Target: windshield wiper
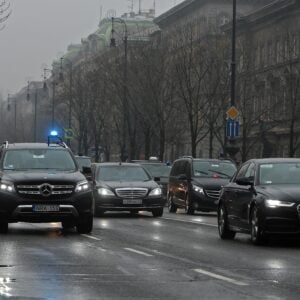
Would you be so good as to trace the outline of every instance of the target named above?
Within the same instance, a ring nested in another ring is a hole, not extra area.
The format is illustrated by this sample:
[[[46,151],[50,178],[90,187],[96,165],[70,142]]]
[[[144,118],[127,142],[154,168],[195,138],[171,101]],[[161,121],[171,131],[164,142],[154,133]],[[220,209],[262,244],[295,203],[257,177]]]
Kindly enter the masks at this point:
[[[221,175],[228,177],[226,178],[230,178],[232,177],[227,174],[219,171],[211,170],[209,169],[208,171]]]

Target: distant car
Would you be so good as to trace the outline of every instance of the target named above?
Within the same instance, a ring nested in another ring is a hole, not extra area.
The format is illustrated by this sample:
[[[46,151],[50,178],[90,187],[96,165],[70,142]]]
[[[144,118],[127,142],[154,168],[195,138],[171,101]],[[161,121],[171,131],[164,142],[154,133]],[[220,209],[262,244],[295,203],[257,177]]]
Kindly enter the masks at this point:
[[[151,211],[154,217],[159,217],[163,215],[163,209],[165,202],[162,196],[162,191],[160,187],[140,164],[133,163],[100,163],[94,165],[93,192],[95,207],[95,214],[100,215],[107,211],[129,211],[136,214],[139,211]]]
[[[78,163],[79,169],[82,173],[83,169],[83,167],[88,167],[90,168],[92,163],[91,160],[91,158],[87,156],[84,156],[76,155],[75,158],[77,162]]]
[[[157,178],[161,179],[158,182],[160,185],[162,189],[162,193],[165,200],[167,199],[167,189],[171,167],[169,166],[165,163],[159,161],[151,160],[147,160],[143,161],[134,161],[136,162],[143,166],[153,177],[153,178]]]
[[[250,233],[252,242],[258,244],[264,243],[269,235],[293,234],[298,236],[300,233],[300,159],[285,159],[274,158],[270,159],[256,159],[248,161],[242,165],[229,184],[223,187],[218,206],[218,224],[219,234],[222,239],[233,239],[237,232]]]
[[[184,208],[187,214],[194,214],[195,211],[217,211],[217,203],[222,186],[227,184],[236,171],[236,167],[234,163],[229,160],[207,159],[198,159],[190,157],[183,157],[174,162],[170,173],[168,189],[168,204],[169,212],[175,213],[178,208]]]

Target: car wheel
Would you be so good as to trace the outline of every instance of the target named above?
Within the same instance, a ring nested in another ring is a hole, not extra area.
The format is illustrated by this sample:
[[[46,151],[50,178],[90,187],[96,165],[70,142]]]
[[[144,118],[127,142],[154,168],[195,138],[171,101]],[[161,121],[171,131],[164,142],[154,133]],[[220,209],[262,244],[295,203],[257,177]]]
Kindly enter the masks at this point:
[[[185,208],[185,210],[188,215],[193,215],[195,211],[195,209],[193,203],[190,198],[188,194],[186,197]]]
[[[74,228],[75,226],[74,222],[68,221],[62,221],[61,224],[62,224],[62,228],[65,229],[65,230]]]
[[[266,239],[263,233],[261,226],[261,222],[259,217],[258,210],[256,206],[255,205],[251,211],[251,216],[250,220],[251,224],[251,240],[254,245],[261,245],[265,243],[266,241]]]
[[[158,208],[153,210],[152,209],[152,213],[153,217],[162,217],[163,215],[163,208]]]
[[[91,232],[93,228],[93,217],[91,214],[90,216],[85,218],[83,221],[79,221],[76,227],[77,227],[77,232],[81,234],[87,234]]]
[[[167,203],[168,203],[168,209],[170,213],[176,213],[177,209],[177,207],[173,202],[173,197],[170,195],[169,195]]]
[[[4,234],[8,232],[8,222],[0,222],[0,233],[4,233]]]
[[[218,227],[219,235],[221,239],[233,239],[235,236],[236,234],[237,233],[229,229],[228,218],[225,208],[223,204],[221,204],[218,209]]]
[[[137,215],[139,212],[140,211],[132,210],[130,212],[131,215]]]
[[[100,209],[95,206],[94,209],[94,216],[96,217],[100,217],[104,215],[105,211],[106,210]]]

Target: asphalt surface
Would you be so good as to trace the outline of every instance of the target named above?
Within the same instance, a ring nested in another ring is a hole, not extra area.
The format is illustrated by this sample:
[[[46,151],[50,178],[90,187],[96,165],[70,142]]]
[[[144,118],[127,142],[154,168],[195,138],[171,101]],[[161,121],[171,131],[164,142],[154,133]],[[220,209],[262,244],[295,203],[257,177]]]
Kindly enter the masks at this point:
[[[107,214],[102,218],[95,218],[94,229],[91,235],[79,235],[74,231],[62,231],[59,223],[47,224],[32,224],[26,223],[10,224],[9,235],[0,235],[0,299],[154,299],[300,299],[300,254],[300,243],[296,241],[271,241],[267,246],[256,247],[251,244],[249,236],[240,234],[232,241],[223,241],[218,238],[215,214],[198,214],[189,217],[182,212],[171,214],[166,212],[162,218],[154,218],[148,213],[132,216],[126,213],[115,213]]]

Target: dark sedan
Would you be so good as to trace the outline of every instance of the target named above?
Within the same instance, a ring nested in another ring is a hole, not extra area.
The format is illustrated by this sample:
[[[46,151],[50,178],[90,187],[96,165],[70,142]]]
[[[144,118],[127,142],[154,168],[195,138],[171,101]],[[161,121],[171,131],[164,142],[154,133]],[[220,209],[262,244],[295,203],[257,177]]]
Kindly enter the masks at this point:
[[[162,197],[162,191],[160,187],[145,170],[141,165],[133,163],[101,163],[95,165],[93,184],[93,192],[95,204],[95,214],[98,215],[102,214],[106,211],[129,211],[132,213],[136,213],[139,211],[151,211],[154,217],[159,217],[163,215],[163,209],[165,202]]]
[[[252,242],[257,245],[264,243],[269,235],[296,235],[300,234],[300,159],[283,159],[276,158],[272,159],[261,159],[251,160],[243,164],[230,183],[223,188],[220,197],[218,207],[218,224],[219,234],[222,239],[234,239],[236,232],[250,233]]]

